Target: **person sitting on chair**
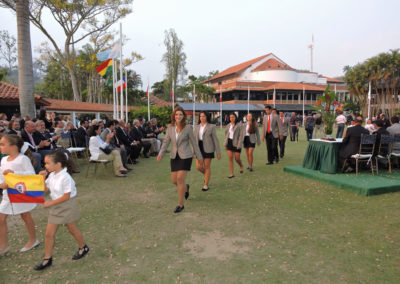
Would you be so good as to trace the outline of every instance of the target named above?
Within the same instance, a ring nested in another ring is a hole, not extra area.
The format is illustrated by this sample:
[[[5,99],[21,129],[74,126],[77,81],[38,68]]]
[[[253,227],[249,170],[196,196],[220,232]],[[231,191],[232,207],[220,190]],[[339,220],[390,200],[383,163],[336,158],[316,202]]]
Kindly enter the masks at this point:
[[[342,144],[339,150],[339,158],[338,163],[339,167],[343,166],[345,160],[351,157],[352,155],[357,154],[360,148],[361,134],[369,134],[369,131],[362,127],[363,118],[360,115],[355,118],[353,127],[347,129],[346,135],[342,142]],[[345,171],[350,172],[354,170],[349,164]]]

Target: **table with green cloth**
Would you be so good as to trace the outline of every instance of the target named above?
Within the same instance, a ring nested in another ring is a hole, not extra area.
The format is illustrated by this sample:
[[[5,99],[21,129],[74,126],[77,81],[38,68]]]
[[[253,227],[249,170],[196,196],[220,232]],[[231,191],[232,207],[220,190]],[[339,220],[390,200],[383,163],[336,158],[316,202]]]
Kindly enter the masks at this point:
[[[303,162],[303,167],[314,170],[318,170],[324,173],[328,173],[333,174],[337,172],[338,162],[338,154],[339,148],[342,142],[342,139],[337,139],[334,141],[330,141],[318,139],[311,139],[308,146]]]

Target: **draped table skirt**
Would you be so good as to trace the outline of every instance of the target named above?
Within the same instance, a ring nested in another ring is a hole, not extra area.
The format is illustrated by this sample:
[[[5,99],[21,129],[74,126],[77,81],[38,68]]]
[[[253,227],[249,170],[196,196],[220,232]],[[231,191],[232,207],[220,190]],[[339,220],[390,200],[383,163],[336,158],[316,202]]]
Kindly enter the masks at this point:
[[[333,174],[337,172],[338,162],[338,154],[342,139],[336,139],[336,141],[329,141],[318,139],[311,139],[308,146],[303,162],[303,167],[309,169],[315,170],[319,170],[320,172]]]

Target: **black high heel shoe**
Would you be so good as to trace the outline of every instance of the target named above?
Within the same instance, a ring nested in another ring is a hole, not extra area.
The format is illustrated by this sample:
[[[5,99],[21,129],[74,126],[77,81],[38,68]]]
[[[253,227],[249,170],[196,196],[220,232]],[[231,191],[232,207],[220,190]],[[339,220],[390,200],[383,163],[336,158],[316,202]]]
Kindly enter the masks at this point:
[[[39,271],[44,269],[52,265],[52,257],[51,257],[47,259],[43,259],[43,261],[39,264],[34,267],[34,271],[35,270]]]
[[[180,207],[182,206],[177,206],[174,211],[174,213],[180,213],[182,210],[183,212],[184,206]]]
[[[72,257],[73,260],[78,260],[84,257],[89,251],[89,247],[85,244],[82,248],[79,248],[79,249]]]
[[[185,193],[185,199],[187,200],[189,197],[189,191],[190,185],[188,184],[186,184],[187,188],[187,191]]]

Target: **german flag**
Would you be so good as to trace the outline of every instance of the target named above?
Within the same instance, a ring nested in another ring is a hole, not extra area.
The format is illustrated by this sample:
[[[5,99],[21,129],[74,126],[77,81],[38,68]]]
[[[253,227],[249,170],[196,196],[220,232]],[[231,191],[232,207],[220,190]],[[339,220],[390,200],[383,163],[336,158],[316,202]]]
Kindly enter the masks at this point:
[[[109,59],[103,62],[103,63],[96,67],[96,71],[105,79],[111,76],[112,74],[112,67],[113,63],[112,59]]]
[[[44,203],[43,197],[45,188],[45,184],[43,176],[39,175],[18,175],[11,173],[7,173],[9,174],[3,176],[6,184],[7,183],[8,187],[7,191],[9,199],[11,203]]]

